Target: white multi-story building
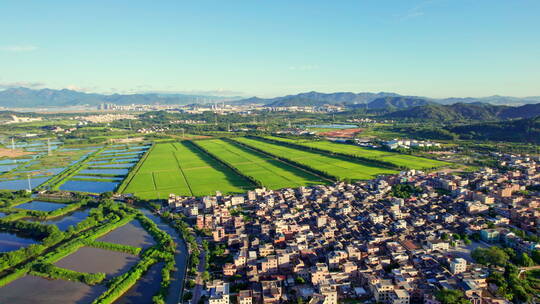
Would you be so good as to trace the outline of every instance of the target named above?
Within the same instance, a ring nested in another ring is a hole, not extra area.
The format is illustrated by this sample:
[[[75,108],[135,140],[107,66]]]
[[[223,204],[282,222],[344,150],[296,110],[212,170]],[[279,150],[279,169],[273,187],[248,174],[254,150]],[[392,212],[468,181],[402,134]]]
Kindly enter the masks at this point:
[[[466,271],[467,263],[465,259],[461,258],[456,258],[451,261],[450,262],[450,269],[453,274],[456,274],[461,273]]]
[[[209,304],[229,304],[230,302],[229,283],[226,283],[221,281],[219,282],[215,282],[211,289],[210,288],[210,293]]]

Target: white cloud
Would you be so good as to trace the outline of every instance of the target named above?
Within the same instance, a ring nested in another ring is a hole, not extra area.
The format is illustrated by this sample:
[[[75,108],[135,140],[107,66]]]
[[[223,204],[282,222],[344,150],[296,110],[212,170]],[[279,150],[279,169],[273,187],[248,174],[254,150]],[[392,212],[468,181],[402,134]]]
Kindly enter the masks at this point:
[[[5,46],[0,46],[0,51],[9,52],[29,52],[39,49],[35,46],[31,45],[9,45]]]

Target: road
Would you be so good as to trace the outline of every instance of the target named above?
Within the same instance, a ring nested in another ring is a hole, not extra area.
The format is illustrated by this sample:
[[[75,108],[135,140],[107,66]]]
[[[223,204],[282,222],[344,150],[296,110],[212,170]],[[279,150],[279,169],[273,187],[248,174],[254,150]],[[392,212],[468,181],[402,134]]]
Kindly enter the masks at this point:
[[[191,302],[193,304],[197,304],[199,301],[202,295],[202,291],[204,284],[203,280],[202,279],[202,275],[205,270],[205,266],[206,254],[202,247],[202,239],[203,238],[199,237],[197,239],[197,243],[201,253],[199,257],[199,263],[197,271],[197,273],[195,281],[195,286],[193,289],[193,294]]]

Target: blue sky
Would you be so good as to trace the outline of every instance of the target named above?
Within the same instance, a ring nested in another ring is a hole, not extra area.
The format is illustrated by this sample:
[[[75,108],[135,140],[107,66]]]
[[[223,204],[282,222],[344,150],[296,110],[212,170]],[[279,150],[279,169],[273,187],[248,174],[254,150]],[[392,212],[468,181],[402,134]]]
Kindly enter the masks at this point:
[[[153,91],[212,93],[224,95],[273,96],[314,90],[323,92],[344,91],[383,91],[435,97],[504,95],[523,96],[540,95],[540,0],[431,0],[409,1],[405,0],[339,1],[298,0],[244,1],[227,0],[165,1],[52,1],[1,1],[0,9],[0,89],[15,86],[66,88],[105,93],[127,93]]]

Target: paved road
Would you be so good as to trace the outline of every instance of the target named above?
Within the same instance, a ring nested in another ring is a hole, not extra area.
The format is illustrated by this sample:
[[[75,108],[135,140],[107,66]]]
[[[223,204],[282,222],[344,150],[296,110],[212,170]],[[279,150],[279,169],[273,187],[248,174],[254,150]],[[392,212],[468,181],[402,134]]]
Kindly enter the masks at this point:
[[[471,244],[467,245],[459,245],[453,248],[451,247],[448,252],[449,253],[457,257],[463,258],[469,262],[470,263],[474,262],[471,256],[471,252],[475,249],[479,247],[485,248],[490,246],[491,245],[482,242],[478,242],[474,241]]]
[[[202,295],[202,291],[204,284],[203,285],[202,275],[205,270],[205,266],[206,252],[203,250],[202,245],[202,239],[198,236],[197,241],[198,245],[201,252],[199,259],[199,263],[197,271],[197,274],[195,282],[196,284],[193,290],[193,296],[191,302],[193,304],[197,304],[199,301]]]

